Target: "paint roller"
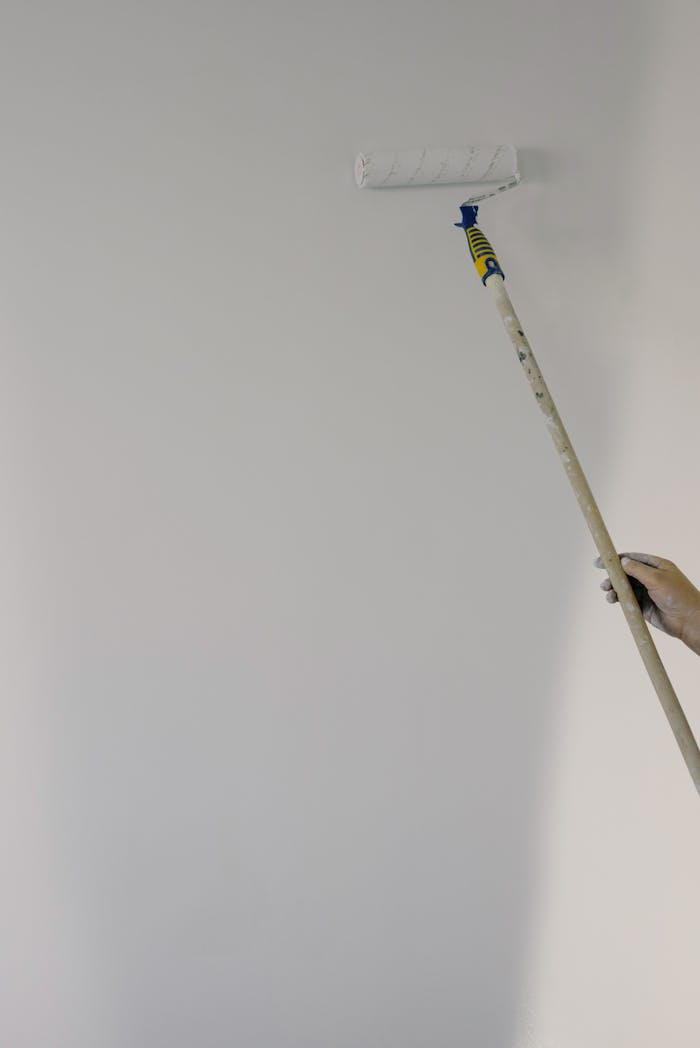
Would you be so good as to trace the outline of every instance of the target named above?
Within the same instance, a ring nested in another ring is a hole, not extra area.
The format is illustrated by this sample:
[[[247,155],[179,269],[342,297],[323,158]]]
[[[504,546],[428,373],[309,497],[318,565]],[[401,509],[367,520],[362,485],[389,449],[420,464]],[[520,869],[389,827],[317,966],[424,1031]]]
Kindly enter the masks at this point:
[[[358,187],[375,189],[452,184],[472,184],[476,190],[460,207],[461,221],[454,224],[465,232],[470,255],[481,281],[489,290],[535,398],[582,513],[619,600],[626,621],[697,790],[700,794],[700,751],[657,649],[587,480],[506,289],[504,272],[490,243],[478,225],[478,203],[515,186],[520,182],[516,149],[511,145],[473,145],[459,148],[420,148],[359,153],[355,163],[355,176]]]

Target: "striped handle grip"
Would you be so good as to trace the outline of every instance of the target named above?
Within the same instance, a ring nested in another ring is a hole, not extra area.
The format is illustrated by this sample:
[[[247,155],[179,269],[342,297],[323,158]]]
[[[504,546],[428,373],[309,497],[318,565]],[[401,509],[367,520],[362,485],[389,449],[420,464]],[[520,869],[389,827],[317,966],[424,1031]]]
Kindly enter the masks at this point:
[[[481,230],[476,226],[478,211],[476,206],[466,204],[461,206],[462,222],[454,224],[465,231],[470,252],[478,274],[484,285],[489,277],[496,274],[504,278],[504,274],[501,268],[496,255],[488,240]]]

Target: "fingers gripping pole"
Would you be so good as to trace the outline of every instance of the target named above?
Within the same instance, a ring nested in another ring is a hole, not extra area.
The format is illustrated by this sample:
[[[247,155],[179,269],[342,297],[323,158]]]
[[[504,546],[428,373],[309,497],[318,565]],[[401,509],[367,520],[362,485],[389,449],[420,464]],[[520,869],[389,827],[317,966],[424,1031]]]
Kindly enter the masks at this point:
[[[489,243],[476,226],[477,208],[466,205],[462,207],[462,222],[455,224],[465,230],[471,255],[480,277],[492,293],[496,306],[542,413],[547,427],[581,510],[620,602],[625,618],[697,790],[700,795],[700,750],[660,657],[633,591],[586,478],[505,287],[503,272]]]

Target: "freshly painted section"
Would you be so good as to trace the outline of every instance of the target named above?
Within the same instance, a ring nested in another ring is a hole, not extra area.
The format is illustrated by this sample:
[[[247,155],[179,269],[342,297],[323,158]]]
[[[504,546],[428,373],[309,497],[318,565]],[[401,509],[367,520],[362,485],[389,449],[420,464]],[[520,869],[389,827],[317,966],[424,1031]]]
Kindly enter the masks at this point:
[[[528,1041],[551,1048],[696,1048],[700,856],[696,800],[620,612],[601,598],[592,544],[486,294],[474,276],[456,220],[464,188],[359,192],[351,169],[357,151],[411,143],[515,142],[524,182],[480,209],[526,330],[610,526],[620,543],[669,556],[698,581],[697,400],[697,106],[696,4],[556,0],[475,5],[413,0],[76,4],[4,2],[0,50],[0,116],[3,130],[0,259],[2,533],[0,797],[3,829],[0,1044],[30,1048],[205,1048],[510,1047],[517,1042],[521,997],[529,999]],[[666,639],[662,655],[697,724],[698,660]],[[660,269],[649,204],[672,234],[673,260]]]

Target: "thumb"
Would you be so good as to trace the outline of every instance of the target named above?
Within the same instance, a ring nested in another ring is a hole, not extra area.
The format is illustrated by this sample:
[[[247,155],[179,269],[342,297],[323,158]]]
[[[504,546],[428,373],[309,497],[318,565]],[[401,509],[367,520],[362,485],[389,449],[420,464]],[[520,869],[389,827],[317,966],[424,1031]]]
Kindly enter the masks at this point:
[[[621,565],[626,573],[639,581],[647,588],[651,588],[658,582],[659,574],[658,569],[626,556],[621,557]]]

